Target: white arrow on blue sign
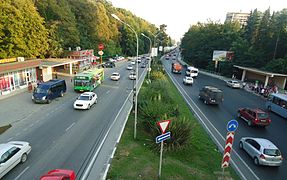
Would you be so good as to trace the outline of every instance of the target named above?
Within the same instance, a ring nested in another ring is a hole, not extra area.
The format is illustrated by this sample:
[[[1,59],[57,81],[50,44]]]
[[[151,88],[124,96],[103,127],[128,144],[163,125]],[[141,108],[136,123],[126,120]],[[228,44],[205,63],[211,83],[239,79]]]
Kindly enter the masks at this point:
[[[238,125],[238,122],[237,121],[233,119],[234,120],[230,120],[227,125],[227,131],[232,132],[233,132],[237,129]]]
[[[160,135],[156,137],[156,143],[159,143],[167,139],[170,139],[171,135],[171,132],[167,132],[164,134]]]

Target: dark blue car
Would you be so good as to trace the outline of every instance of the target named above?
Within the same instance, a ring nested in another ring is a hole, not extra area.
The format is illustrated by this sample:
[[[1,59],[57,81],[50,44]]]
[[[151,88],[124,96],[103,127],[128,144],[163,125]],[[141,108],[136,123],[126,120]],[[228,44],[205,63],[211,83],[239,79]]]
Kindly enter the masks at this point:
[[[32,98],[33,102],[38,103],[49,103],[54,99],[58,97],[63,97],[66,92],[66,85],[65,80],[53,79],[55,80],[50,80],[50,81],[38,84],[37,88],[35,88],[33,93]]]

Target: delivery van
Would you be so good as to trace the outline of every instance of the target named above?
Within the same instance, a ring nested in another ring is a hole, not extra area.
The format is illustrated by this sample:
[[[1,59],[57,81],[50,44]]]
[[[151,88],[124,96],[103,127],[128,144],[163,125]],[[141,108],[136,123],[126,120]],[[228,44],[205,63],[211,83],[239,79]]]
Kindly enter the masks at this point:
[[[32,101],[36,103],[48,103],[48,104],[54,99],[58,97],[63,97],[66,92],[66,84],[65,80],[54,79],[43,83],[38,84],[38,86],[34,89],[32,97]]]

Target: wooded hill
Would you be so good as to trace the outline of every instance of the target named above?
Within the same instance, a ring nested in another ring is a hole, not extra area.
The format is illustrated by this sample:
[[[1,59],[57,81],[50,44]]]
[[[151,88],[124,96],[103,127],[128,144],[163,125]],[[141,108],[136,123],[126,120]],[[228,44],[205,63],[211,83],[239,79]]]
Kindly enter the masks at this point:
[[[96,52],[99,43],[104,43],[105,47],[104,53],[108,56],[121,55],[134,56],[136,53],[136,39],[135,35],[131,29],[112,17],[111,14],[115,14],[123,21],[129,24],[137,33],[139,37],[139,54],[147,53],[150,46],[148,39],[139,35],[142,33],[153,39],[153,35],[161,32],[157,38],[157,42],[164,46],[170,45],[170,38],[166,33],[166,25],[161,25],[159,29],[154,25],[124,9],[114,7],[110,2],[103,0],[24,0],[2,0],[0,3],[0,58],[16,57],[21,56],[29,58],[42,57],[64,57],[66,52],[70,47],[73,51],[78,45],[82,49],[94,49]]]

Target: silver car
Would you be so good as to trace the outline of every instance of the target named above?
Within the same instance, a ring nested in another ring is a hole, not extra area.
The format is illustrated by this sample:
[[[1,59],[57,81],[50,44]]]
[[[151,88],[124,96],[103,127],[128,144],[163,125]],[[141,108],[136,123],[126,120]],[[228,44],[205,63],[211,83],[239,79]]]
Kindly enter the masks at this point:
[[[239,146],[239,147],[244,150],[251,156],[253,160],[255,165],[278,166],[282,165],[283,158],[281,153],[279,149],[270,141],[266,139],[260,138],[244,137],[240,139]]]
[[[0,179],[18,164],[20,163],[24,163],[27,159],[27,155],[30,153],[31,149],[31,147],[29,143],[28,142],[20,141],[10,141],[10,142],[2,144],[0,144]]]
[[[233,80],[228,80],[227,82],[226,80],[226,85],[232,88],[241,88],[241,86],[240,82]]]

